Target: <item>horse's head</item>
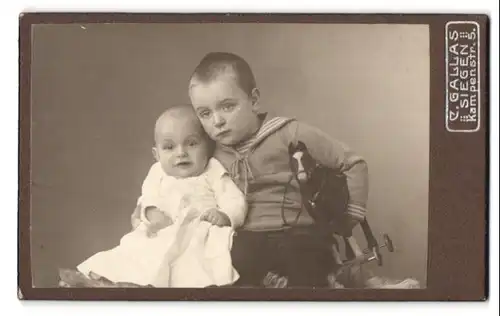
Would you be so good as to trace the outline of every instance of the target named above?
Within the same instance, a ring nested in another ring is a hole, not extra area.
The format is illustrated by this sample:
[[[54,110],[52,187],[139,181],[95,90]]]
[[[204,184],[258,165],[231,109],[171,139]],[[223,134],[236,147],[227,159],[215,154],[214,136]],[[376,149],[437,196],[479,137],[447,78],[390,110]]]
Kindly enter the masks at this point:
[[[290,165],[292,172],[298,181],[303,184],[310,180],[310,176],[316,165],[314,158],[310,154],[306,146],[302,141],[298,141],[296,145],[290,142],[288,149],[289,153]]]
[[[347,204],[349,200],[349,193],[346,178],[339,170],[329,168],[316,161],[309,152],[304,142],[298,141],[297,144],[290,143],[288,148],[290,168],[295,179],[298,181],[304,205],[315,222],[320,223],[335,224],[328,228],[343,236],[350,236],[350,224],[346,224],[346,216]]]

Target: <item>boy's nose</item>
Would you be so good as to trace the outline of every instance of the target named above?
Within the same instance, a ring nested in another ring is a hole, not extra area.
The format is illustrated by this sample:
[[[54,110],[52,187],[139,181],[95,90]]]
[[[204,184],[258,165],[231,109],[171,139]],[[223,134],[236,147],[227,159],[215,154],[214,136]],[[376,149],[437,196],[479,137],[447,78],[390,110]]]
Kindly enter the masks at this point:
[[[216,113],[215,115],[214,113],[214,124],[216,127],[220,127],[224,125],[225,124],[225,120],[221,115]]]

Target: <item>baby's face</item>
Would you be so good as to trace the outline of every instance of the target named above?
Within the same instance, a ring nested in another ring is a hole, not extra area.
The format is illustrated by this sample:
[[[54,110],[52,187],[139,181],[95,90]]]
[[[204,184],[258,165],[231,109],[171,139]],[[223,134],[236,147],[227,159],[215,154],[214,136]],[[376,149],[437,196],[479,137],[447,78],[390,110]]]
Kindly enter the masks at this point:
[[[250,138],[256,131],[258,127],[257,104],[259,99],[251,97],[240,88],[236,79],[233,73],[229,71],[208,82],[200,82],[195,79],[192,80],[189,93],[192,104],[205,130],[213,140],[219,143],[230,146],[235,145]]]
[[[208,140],[194,114],[192,117],[181,118],[165,117],[157,127],[156,134],[156,144],[153,150],[154,157],[161,163],[162,168],[166,174],[178,178],[183,178],[197,176],[203,172],[208,162],[208,153],[209,147]]]

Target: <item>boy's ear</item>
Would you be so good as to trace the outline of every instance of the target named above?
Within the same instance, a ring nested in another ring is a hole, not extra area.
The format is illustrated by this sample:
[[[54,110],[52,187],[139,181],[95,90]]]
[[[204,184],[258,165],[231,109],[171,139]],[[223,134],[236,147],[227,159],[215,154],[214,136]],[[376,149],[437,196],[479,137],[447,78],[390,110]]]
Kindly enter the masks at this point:
[[[251,91],[252,107],[253,111],[257,113],[259,111],[260,107],[260,90],[257,88],[253,88],[252,93]]]
[[[156,147],[153,147],[152,149],[152,153],[155,160],[158,161],[159,161],[159,156],[158,151]]]

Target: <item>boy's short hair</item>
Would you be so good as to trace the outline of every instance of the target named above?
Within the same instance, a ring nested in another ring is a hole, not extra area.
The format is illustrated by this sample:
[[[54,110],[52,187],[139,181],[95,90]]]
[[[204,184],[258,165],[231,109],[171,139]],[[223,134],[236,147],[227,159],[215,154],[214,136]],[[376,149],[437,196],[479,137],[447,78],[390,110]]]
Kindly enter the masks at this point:
[[[191,79],[195,79],[204,82],[212,80],[229,68],[234,71],[240,88],[250,96],[254,88],[256,88],[256,80],[249,64],[241,57],[235,54],[226,52],[211,52],[204,56],[192,74]]]

